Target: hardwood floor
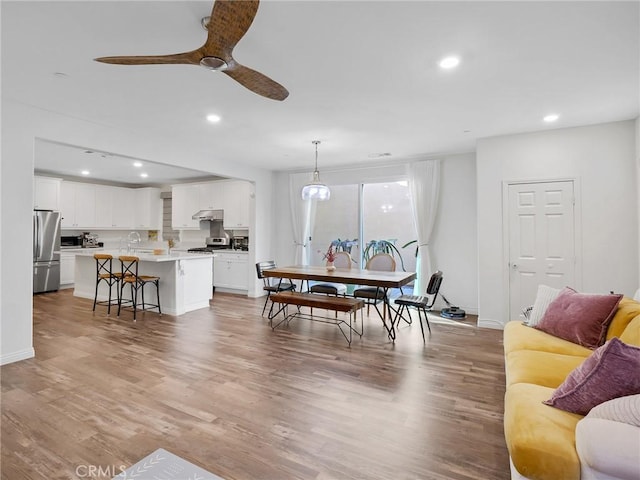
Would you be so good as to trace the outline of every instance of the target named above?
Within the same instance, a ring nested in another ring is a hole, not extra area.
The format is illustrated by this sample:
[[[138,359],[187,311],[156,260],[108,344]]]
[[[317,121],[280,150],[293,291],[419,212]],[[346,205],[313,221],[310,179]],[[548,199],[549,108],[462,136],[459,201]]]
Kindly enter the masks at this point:
[[[216,293],[210,307],[177,317],[146,312],[133,324],[131,313],[108,317],[104,306],[91,313],[92,301],[75,298],[70,290],[34,296],[34,336],[35,358],[2,367],[1,479],[108,479],[156,449],[164,448],[226,479],[363,479],[498,480],[511,478],[502,427],[504,384],[502,332],[464,325],[431,322],[432,333],[423,346],[419,324],[401,326],[395,345],[388,341],[375,311],[365,322],[365,335],[349,347],[335,326],[299,320],[274,332],[260,315],[263,300]]]

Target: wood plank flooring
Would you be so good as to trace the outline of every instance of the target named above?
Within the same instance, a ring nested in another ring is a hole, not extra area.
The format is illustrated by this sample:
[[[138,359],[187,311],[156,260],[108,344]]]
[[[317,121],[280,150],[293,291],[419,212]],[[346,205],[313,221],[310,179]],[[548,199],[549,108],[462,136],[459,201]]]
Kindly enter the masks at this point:
[[[432,317],[432,333],[423,346],[419,324],[401,326],[395,345],[389,342],[375,311],[364,321],[365,335],[348,346],[336,326],[298,320],[273,332],[261,314],[263,300],[216,293],[210,307],[177,317],[146,312],[134,324],[131,312],[108,316],[104,306],[91,313],[92,301],[75,298],[70,290],[34,296],[34,343],[36,358],[1,367],[2,405],[0,478],[8,480],[37,479],[109,479],[159,447],[166,449],[226,479],[353,479],[506,480],[510,478],[502,425],[504,383],[502,331],[475,328],[471,320],[452,325]]]

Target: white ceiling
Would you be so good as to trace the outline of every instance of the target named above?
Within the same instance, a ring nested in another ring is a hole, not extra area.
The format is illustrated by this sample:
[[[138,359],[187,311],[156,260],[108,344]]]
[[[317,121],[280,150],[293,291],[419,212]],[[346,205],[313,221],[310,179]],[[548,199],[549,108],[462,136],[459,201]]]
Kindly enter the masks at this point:
[[[225,75],[186,65],[118,66],[93,62],[97,56],[178,53],[200,47],[206,36],[199,19],[210,14],[212,2],[90,1],[76,2],[2,2],[2,96],[6,98],[123,131],[168,136],[182,142],[186,149],[210,152],[211,158],[280,170],[313,168],[313,139],[320,139],[319,160],[321,168],[379,162],[378,154],[390,153],[385,162],[421,156],[474,151],[477,138],[506,134],[629,119],[639,115],[639,2],[571,2],[287,1],[262,1],[253,25],[234,51],[236,60],[273,78],[287,88],[291,95],[281,103],[251,93]],[[456,53],[463,61],[454,71],[442,71],[437,65],[439,58]],[[542,122],[543,115],[557,112],[561,119],[551,126]],[[204,118],[211,112],[223,117],[219,124],[210,124]],[[92,148],[88,139],[82,150]],[[126,157],[128,152],[112,152]]]

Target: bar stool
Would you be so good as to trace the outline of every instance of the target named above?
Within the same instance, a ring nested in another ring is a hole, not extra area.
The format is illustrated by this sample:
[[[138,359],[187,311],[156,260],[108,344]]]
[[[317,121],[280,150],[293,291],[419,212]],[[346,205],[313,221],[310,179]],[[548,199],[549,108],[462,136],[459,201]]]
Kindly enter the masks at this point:
[[[113,255],[105,254],[99,254],[97,253],[93,255],[96,262],[96,284],[93,307],[94,312],[97,304],[106,305],[108,314],[110,314],[110,309],[111,305],[120,305],[120,290],[118,288],[121,276],[121,272],[113,272],[112,265]],[[109,286],[109,293],[108,300],[101,301],[97,301],[99,283],[104,282]],[[112,288],[115,284],[116,288],[117,299],[115,303],[113,302],[112,295]]]
[[[141,293],[141,310],[144,311],[157,308],[159,314],[162,315],[160,306],[159,287],[159,281],[160,277],[155,276],[143,275],[138,274],[139,257],[135,256],[120,256],[119,259],[121,263],[121,279],[118,309],[118,317],[121,313],[123,291],[126,284],[130,285],[131,291],[131,300],[125,301],[132,306],[134,321],[136,320],[136,313],[138,305],[137,298],[139,289]],[[154,284],[156,288],[157,300],[157,304],[146,304],[144,298],[144,286],[149,283]]]

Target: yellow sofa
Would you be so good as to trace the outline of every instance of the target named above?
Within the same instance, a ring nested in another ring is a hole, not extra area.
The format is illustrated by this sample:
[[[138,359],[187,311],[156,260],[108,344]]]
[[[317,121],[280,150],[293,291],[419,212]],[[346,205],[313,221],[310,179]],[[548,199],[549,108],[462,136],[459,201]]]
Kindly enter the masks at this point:
[[[511,460],[512,479],[551,480],[581,480],[581,464],[576,449],[575,433],[576,425],[584,416],[566,412],[541,403],[547,400],[568,375],[591,354],[592,350],[529,327],[518,321],[512,321],[505,326],[504,339],[506,382],[504,425],[505,437]],[[640,346],[640,303],[628,298],[623,298],[607,332],[607,340],[616,337],[628,344]]]

